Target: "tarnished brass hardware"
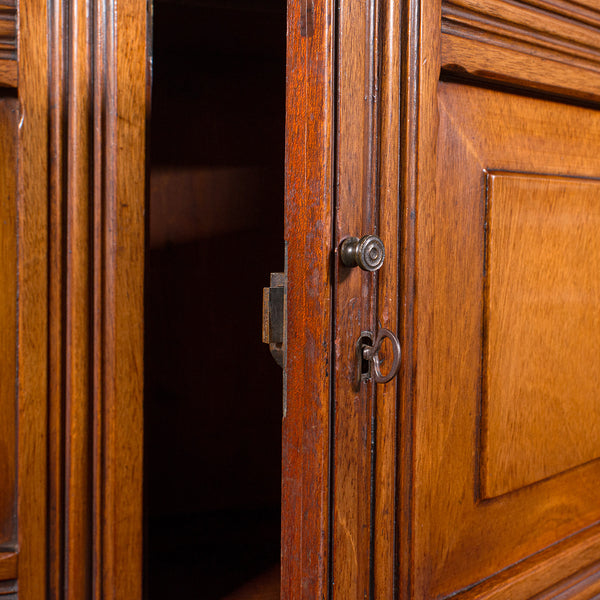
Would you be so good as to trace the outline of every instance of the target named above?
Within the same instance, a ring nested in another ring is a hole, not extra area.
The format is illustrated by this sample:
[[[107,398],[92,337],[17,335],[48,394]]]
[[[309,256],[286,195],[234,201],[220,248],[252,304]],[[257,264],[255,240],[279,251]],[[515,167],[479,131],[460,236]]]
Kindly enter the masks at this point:
[[[270,287],[263,289],[262,339],[264,343],[269,344],[269,348],[273,357],[279,366],[283,367],[285,360],[286,301],[286,286],[287,282],[285,273],[271,273],[270,280]]]
[[[393,332],[385,328],[380,328],[376,337],[371,331],[362,331],[357,343],[357,357],[359,377],[360,381],[368,381],[372,378],[375,383],[386,383],[395,377],[398,372],[401,361],[401,348],[399,340]],[[392,360],[389,368],[387,374],[382,374],[379,352],[383,343],[386,338],[390,341],[392,348]]]
[[[379,270],[383,264],[385,257],[385,248],[381,239],[375,235],[366,235],[359,239],[355,237],[349,237],[342,241],[339,252],[342,263],[348,267],[360,267],[362,270],[371,272]]]

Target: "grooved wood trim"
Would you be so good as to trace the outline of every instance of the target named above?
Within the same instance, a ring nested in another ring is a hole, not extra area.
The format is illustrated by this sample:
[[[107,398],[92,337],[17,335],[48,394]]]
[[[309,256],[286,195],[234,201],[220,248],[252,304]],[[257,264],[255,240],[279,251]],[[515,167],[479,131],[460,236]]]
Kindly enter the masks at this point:
[[[592,600],[598,591],[598,558],[600,554],[600,527],[596,525],[570,537],[507,569],[498,575],[482,582],[465,592],[456,596],[462,600],[503,600],[507,598],[529,598],[533,600]],[[558,582],[543,592],[537,592],[536,588],[540,583],[554,580]]]
[[[596,563],[582,570],[552,586],[552,587],[535,596],[530,600],[592,600],[600,595],[600,563]]]
[[[49,148],[49,356],[49,495],[52,509],[49,514],[49,597],[53,600],[78,600],[85,597],[106,600],[140,600],[142,561],[142,426],[145,127],[147,104],[147,7],[144,0],[119,0],[118,12],[115,0],[84,0],[80,2],[59,1],[51,4]]]
[[[539,89],[543,91],[595,101],[600,98],[600,10],[568,0],[530,0],[524,3],[511,0],[455,0],[442,3],[442,70],[457,75],[495,81],[519,87]]]
[[[17,83],[17,10],[16,3],[12,0],[0,0],[0,87],[16,87]]]

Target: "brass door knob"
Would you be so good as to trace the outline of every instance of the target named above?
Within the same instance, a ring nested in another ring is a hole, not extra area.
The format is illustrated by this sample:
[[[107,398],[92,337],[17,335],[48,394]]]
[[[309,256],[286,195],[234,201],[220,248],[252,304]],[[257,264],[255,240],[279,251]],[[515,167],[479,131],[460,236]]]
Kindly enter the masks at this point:
[[[385,248],[381,239],[375,235],[366,235],[361,238],[349,237],[342,241],[339,251],[341,260],[344,265],[348,267],[354,267],[359,266],[362,270],[371,272],[379,270],[383,264],[385,256]]]

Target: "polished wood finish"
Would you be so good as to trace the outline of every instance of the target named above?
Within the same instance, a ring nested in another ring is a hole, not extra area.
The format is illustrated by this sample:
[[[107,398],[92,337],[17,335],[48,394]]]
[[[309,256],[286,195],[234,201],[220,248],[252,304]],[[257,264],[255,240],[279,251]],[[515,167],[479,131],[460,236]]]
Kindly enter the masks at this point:
[[[371,523],[373,502],[371,481],[374,410],[374,383],[359,384],[356,345],[362,331],[375,330],[374,314],[377,274],[343,266],[336,252],[333,272],[335,277],[334,342],[335,351],[332,409],[334,424],[332,444],[332,569],[334,574],[331,590],[331,599],[355,599],[369,597],[371,583]],[[336,155],[336,180],[342,184],[337,187],[336,201],[335,248],[347,237],[378,233],[377,194],[377,155],[375,146],[378,118],[378,105],[374,100],[378,83],[377,54],[378,35],[375,34],[379,17],[376,2],[359,3],[339,2],[337,59],[339,63],[337,84]]]
[[[0,137],[3,149],[0,155],[0,188],[2,195],[0,206],[0,303],[0,327],[3,342],[0,349],[0,542],[4,548],[16,548],[17,536],[16,520],[17,468],[16,443],[17,429],[17,420],[15,399],[16,347],[16,213],[16,191],[17,130],[19,117],[17,101],[13,98],[1,98],[0,103]],[[7,577],[0,574],[0,579]],[[3,568],[0,562],[0,573]]]
[[[17,579],[18,573],[18,553],[14,552],[0,552],[0,581],[4,581]]]
[[[600,457],[600,417],[596,410],[596,382],[600,376],[598,361],[600,353],[600,311],[595,300],[599,296],[600,248],[597,242],[597,232],[600,225],[599,181],[573,178],[513,173],[489,172],[487,181],[486,252],[486,297],[484,301],[484,350],[482,404],[481,498],[491,498],[542,480]]]
[[[441,68],[444,72],[483,81],[489,81],[524,89],[532,89],[581,99],[598,101],[600,97],[600,13],[596,4],[592,2],[582,3],[569,0],[558,2],[543,0],[515,3],[504,0],[456,0],[442,2]]]
[[[18,275],[17,344],[18,464],[18,535],[20,552],[18,579],[20,600],[39,600],[47,597],[48,505],[47,481],[48,407],[48,239],[48,125],[48,22],[47,3],[43,0],[21,2],[19,14],[19,83],[18,96],[21,108],[18,145],[17,246]]]
[[[484,344],[495,340],[508,356],[517,342],[511,328],[521,322],[520,335],[531,335],[541,327],[526,328],[521,303],[526,301],[523,289],[511,277],[527,271],[538,274],[529,283],[547,297],[550,289],[565,317],[558,352],[581,342],[575,355],[592,365],[595,336],[581,325],[594,312],[568,292],[572,278],[586,282],[580,293],[595,296],[593,178],[598,177],[596,111],[471,86],[486,81],[513,91],[557,94],[581,99],[596,81],[592,75],[584,86],[575,66],[546,65],[546,77],[558,80],[561,86],[550,88],[540,83],[541,66],[516,44],[510,46],[521,56],[513,62],[496,61],[491,69],[483,68],[487,54],[478,46],[471,56],[478,70],[466,69],[461,55],[449,53],[450,42],[470,38],[491,47],[498,40],[476,29],[483,21],[472,13],[489,9],[491,3],[473,5],[412,2],[404,6],[401,179],[403,192],[402,268],[398,286],[405,353],[398,403],[399,436],[396,501],[398,542],[395,561],[399,598],[445,597],[451,594],[466,598],[593,597],[596,579],[598,506],[594,494],[598,479],[593,420],[584,422],[589,405],[580,413],[571,393],[563,427],[573,426],[584,440],[560,446],[560,403],[553,410],[545,400],[542,420],[537,424],[515,416],[542,410],[542,402],[506,402],[502,424],[500,403],[486,417],[484,364],[496,378],[496,397],[510,373],[484,358]],[[494,222],[524,228],[520,214],[532,214],[539,238],[530,233],[526,244],[494,241]],[[553,375],[532,356],[538,379],[545,373],[552,390],[568,389],[579,376],[568,367]],[[571,214],[572,226],[552,227],[540,193],[533,194],[529,180],[546,185],[545,203]],[[486,212],[486,194],[506,171],[529,192],[503,187],[500,201],[487,200],[490,216]],[[566,3],[552,3],[560,11],[572,10],[578,16],[563,14],[569,23],[591,18],[582,6]],[[546,252],[548,269],[520,259],[522,255],[542,260],[541,240],[553,240]],[[531,462],[511,445],[527,435]],[[528,212],[515,213],[508,201],[520,193]],[[540,28],[548,3],[530,3],[517,6],[525,12],[540,4]],[[460,15],[473,30],[449,31]],[[494,454],[485,446],[487,433],[494,433]],[[523,81],[512,78],[510,70],[518,64]],[[506,420],[510,414],[517,438],[512,439]],[[568,243],[570,248],[562,254],[557,249]],[[509,287],[498,288],[501,276]],[[581,260],[583,245],[590,255]],[[458,82],[441,84],[440,77]]]
[[[561,437],[559,424],[570,415],[567,427],[583,422],[579,411],[549,404],[548,396],[537,397],[538,412],[543,407],[548,414],[527,430],[532,447],[515,447],[536,405],[532,400],[519,408],[522,418],[511,426],[501,414],[503,405],[494,391],[510,389],[511,370],[490,354],[482,372],[484,312],[488,323],[488,349],[501,340],[510,345],[518,343],[508,329],[496,334],[497,321],[513,303],[532,299],[512,259],[498,255],[498,210],[514,225],[518,212],[518,193],[502,193],[490,182],[491,217],[487,225],[491,242],[488,248],[489,305],[484,303],[486,171],[505,170],[566,175],[592,176],[600,166],[593,149],[600,122],[593,111],[451,84],[440,84],[437,91],[440,124],[437,137],[436,194],[430,198],[431,212],[420,221],[432,240],[419,251],[419,272],[432,274],[421,278],[423,301],[420,305],[422,343],[417,358],[434,361],[431,369],[422,369],[415,398],[415,470],[414,521],[420,523],[414,539],[416,597],[446,596],[464,589],[593,524],[600,516],[594,483],[600,475],[596,462],[551,477],[535,486],[524,486],[532,481],[519,476],[517,465],[530,461],[533,469],[549,468],[548,477],[558,462],[545,436]],[[567,283],[552,276],[570,257],[557,242],[558,230],[543,231],[546,214],[530,187],[526,203],[541,239],[548,242],[553,266],[542,269],[534,285],[539,295],[551,284],[559,309],[571,313]],[[510,272],[510,280],[520,287],[514,300],[494,300],[499,277]],[[569,211],[563,187],[546,185],[545,201]],[[509,319],[512,327],[528,319],[527,336],[537,329],[534,320],[514,305]],[[565,368],[555,362],[551,367],[554,393],[561,388],[556,369],[569,374],[569,357]],[[581,198],[582,184],[574,179],[570,203],[576,195],[588,209],[590,189]],[[496,373],[503,381],[482,397],[481,382],[489,380]],[[570,336],[583,341],[580,325],[571,321]],[[584,352],[594,353],[595,337],[587,333]],[[563,451],[578,466],[580,457],[566,444]],[[484,471],[484,494],[479,491],[479,467]],[[578,223],[574,234],[591,243]],[[588,126],[584,133],[574,125],[584,118]],[[518,492],[489,500],[485,498],[511,490]],[[523,257],[518,259],[520,272],[528,267]],[[536,358],[530,352],[527,363],[535,368]],[[531,371],[528,379],[518,379],[536,386]],[[529,249],[540,259],[541,246]],[[594,212],[586,216],[593,228]],[[569,564],[568,555],[562,555],[563,565]],[[438,326],[425,330],[425,322]],[[517,341],[527,348],[526,337]],[[546,323],[556,329],[562,323]],[[518,403],[513,393],[509,403]]]
[[[327,597],[329,577],[329,482],[330,378],[332,373],[331,320],[331,265],[334,185],[332,177],[334,140],[333,136],[334,64],[334,3],[330,0],[304,3],[290,0],[288,4],[285,234],[287,244],[288,306],[287,357],[282,434],[282,535],[281,597],[308,600]]]
[[[120,2],[118,16],[113,2],[50,3],[26,0],[19,5],[18,88],[16,92],[14,126],[17,132],[18,188],[16,199],[17,259],[17,320],[18,492],[19,598],[141,598],[141,480],[142,422],[141,417],[142,361],[144,193],[144,161],[147,91],[146,4],[141,2]]]

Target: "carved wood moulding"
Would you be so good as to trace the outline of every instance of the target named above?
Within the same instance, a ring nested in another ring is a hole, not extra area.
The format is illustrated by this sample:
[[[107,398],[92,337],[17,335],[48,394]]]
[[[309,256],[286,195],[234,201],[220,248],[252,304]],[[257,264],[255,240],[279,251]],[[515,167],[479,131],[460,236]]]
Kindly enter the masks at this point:
[[[600,100],[600,11],[590,5],[569,0],[455,0],[442,3],[442,72],[464,77],[494,81],[520,88],[531,88],[550,93],[594,101]]]
[[[16,0],[0,0],[0,87],[15,87],[17,83],[17,13]]]

